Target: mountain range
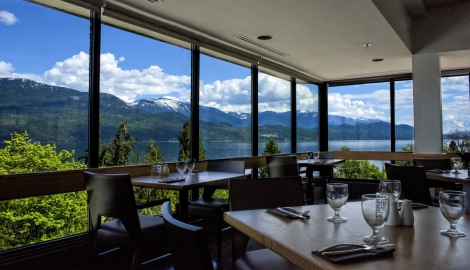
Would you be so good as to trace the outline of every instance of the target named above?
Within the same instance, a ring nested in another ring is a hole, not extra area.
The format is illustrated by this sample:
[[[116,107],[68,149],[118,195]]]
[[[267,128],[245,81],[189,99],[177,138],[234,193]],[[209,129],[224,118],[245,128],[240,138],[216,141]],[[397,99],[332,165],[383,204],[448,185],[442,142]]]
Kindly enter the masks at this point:
[[[66,88],[39,83],[31,80],[19,78],[0,78],[0,91],[2,98],[0,104],[0,141],[10,139],[10,135],[14,132],[22,133],[26,129],[33,141],[61,143],[87,141],[88,93]],[[140,99],[128,104],[114,95],[102,93],[100,97],[100,140],[112,140],[121,122],[128,121],[128,127],[134,137],[139,141],[146,141],[150,140],[161,141],[177,140],[178,135],[184,123],[190,117],[190,103],[182,101],[173,97],[165,97],[154,99]],[[235,142],[250,141],[251,131],[251,113],[227,112],[211,107],[200,105],[200,125],[201,139],[209,141],[231,141]],[[373,139],[390,139],[390,124],[376,119],[357,119],[347,118],[340,116],[328,115],[330,139],[358,139],[362,140]],[[262,139],[268,134],[276,134],[278,140],[287,140],[290,136],[290,112],[279,113],[271,111],[259,112],[259,132]],[[297,112],[297,121],[299,140],[315,140],[318,127],[318,117],[317,112]],[[396,126],[397,139],[413,139],[413,127],[405,125]]]

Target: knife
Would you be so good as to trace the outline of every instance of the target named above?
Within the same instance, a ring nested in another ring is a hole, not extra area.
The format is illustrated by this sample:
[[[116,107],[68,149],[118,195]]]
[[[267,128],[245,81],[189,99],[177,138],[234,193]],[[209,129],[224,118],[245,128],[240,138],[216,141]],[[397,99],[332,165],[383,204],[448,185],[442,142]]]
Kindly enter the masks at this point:
[[[280,207],[278,207],[275,209],[281,212],[295,216],[303,219],[307,219],[307,217],[303,216],[296,212],[295,213],[292,211],[290,211]]]

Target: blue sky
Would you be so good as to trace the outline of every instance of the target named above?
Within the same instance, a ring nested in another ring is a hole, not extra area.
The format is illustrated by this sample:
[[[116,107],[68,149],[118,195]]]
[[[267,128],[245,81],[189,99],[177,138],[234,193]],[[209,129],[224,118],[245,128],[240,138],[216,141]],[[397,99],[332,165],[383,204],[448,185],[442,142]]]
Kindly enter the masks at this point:
[[[0,0],[0,77],[18,77],[27,78],[44,83],[63,86],[82,91],[88,91],[89,21],[20,0]],[[164,96],[170,96],[189,101],[190,77],[190,50],[171,45],[107,26],[102,26],[101,67],[101,91],[113,94],[128,102],[142,98],[158,98]],[[200,86],[201,104],[218,108],[225,111],[238,111],[249,112],[251,108],[251,82],[250,69],[207,56],[201,55],[201,81]],[[354,118],[371,118],[389,121],[390,103],[388,96],[389,83],[371,84],[329,88],[329,113]],[[442,79],[444,132],[466,128],[470,122],[468,88],[468,76]],[[288,111],[290,106],[290,82],[264,74],[259,74],[259,110]],[[396,83],[396,123],[413,125],[412,98],[412,85],[410,81]],[[298,109],[302,111],[317,111],[316,86],[298,85],[297,90]]]

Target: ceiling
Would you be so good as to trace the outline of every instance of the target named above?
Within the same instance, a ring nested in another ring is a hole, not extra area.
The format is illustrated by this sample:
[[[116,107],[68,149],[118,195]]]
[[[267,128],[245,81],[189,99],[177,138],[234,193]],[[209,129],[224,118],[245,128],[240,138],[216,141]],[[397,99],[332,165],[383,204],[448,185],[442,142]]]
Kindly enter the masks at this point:
[[[320,81],[342,81],[363,78],[401,74],[408,74],[412,72],[412,55],[440,53],[442,70],[458,70],[470,68],[470,1],[448,0],[356,0],[352,1],[336,0],[211,0],[108,0],[114,3],[137,10],[182,29],[196,33],[226,46],[261,56],[261,67],[264,59],[276,63]],[[261,35],[271,35],[274,39],[263,41],[256,38]],[[385,59],[380,62],[373,62],[372,59]],[[245,40],[236,37],[241,35]],[[370,43],[369,47],[363,45]]]

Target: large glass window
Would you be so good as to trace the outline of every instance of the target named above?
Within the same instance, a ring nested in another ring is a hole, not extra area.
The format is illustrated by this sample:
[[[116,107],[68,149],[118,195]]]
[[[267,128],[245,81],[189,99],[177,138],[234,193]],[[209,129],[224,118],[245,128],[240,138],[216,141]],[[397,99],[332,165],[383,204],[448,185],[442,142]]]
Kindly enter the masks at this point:
[[[131,164],[147,164],[161,162],[170,162],[178,160],[180,155],[188,155],[184,152],[179,151],[186,148],[179,144],[178,137],[181,133],[189,132],[190,106],[190,50],[106,25],[102,25],[100,93],[100,166],[121,166]]]
[[[200,136],[205,153],[205,157],[201,157],[202,153],[200,151],[200,159],[214,159],[232,157],[251,156],[251,80],[250,69],[222,60],[207,55],[201,54],[200,61],[200,103],[199,107],[200,119]]]
[[[443,127],[444,149],[445,152],[465,152],[470,151],[470,103],[469,94],[470,90],[469,81],[469,75],[465,76],[461,76],[445,77],[441,79],[442,87],[442,105]]]
[[[296,88],[297,122],[296,129],[297,127],[297,152],[318,151],[318,102],[318,86],[313,84],[297,84]]]
[[[396,127],[395,131],[396,135],[395,146],[395,151],[399,152],[401,151],[410,152],[414,152],[414,125],[413,102],[413,89],[411,79],[406,81],[399,81],[395,82],[395,119]]]
[[[89,25],[89,20],[81,18],[23,1],[9,1],[0,7],[0,31],[1,35],[0,52],[0,174],[12,174],[87,168],[84,159],[78,160],[84,153],[84,148],[76,145],[87,145],[88,111]],[[0,250],[5,250],[87,231],[86,193],[84,191],[29,198],[0,201]],[[81,10],[85,15],[90,13],[86,10]]]
[[[259,135],[259,153],[261,156],[264,151],[267,154],[274,154],[276,148],[282,153],[291,153],[290,141],[291,131],[290,133],[291,119],[290,82],[261,72],[259,72],[258,79],[258,99]],[[268,145],[267,143],[271,141]]]

